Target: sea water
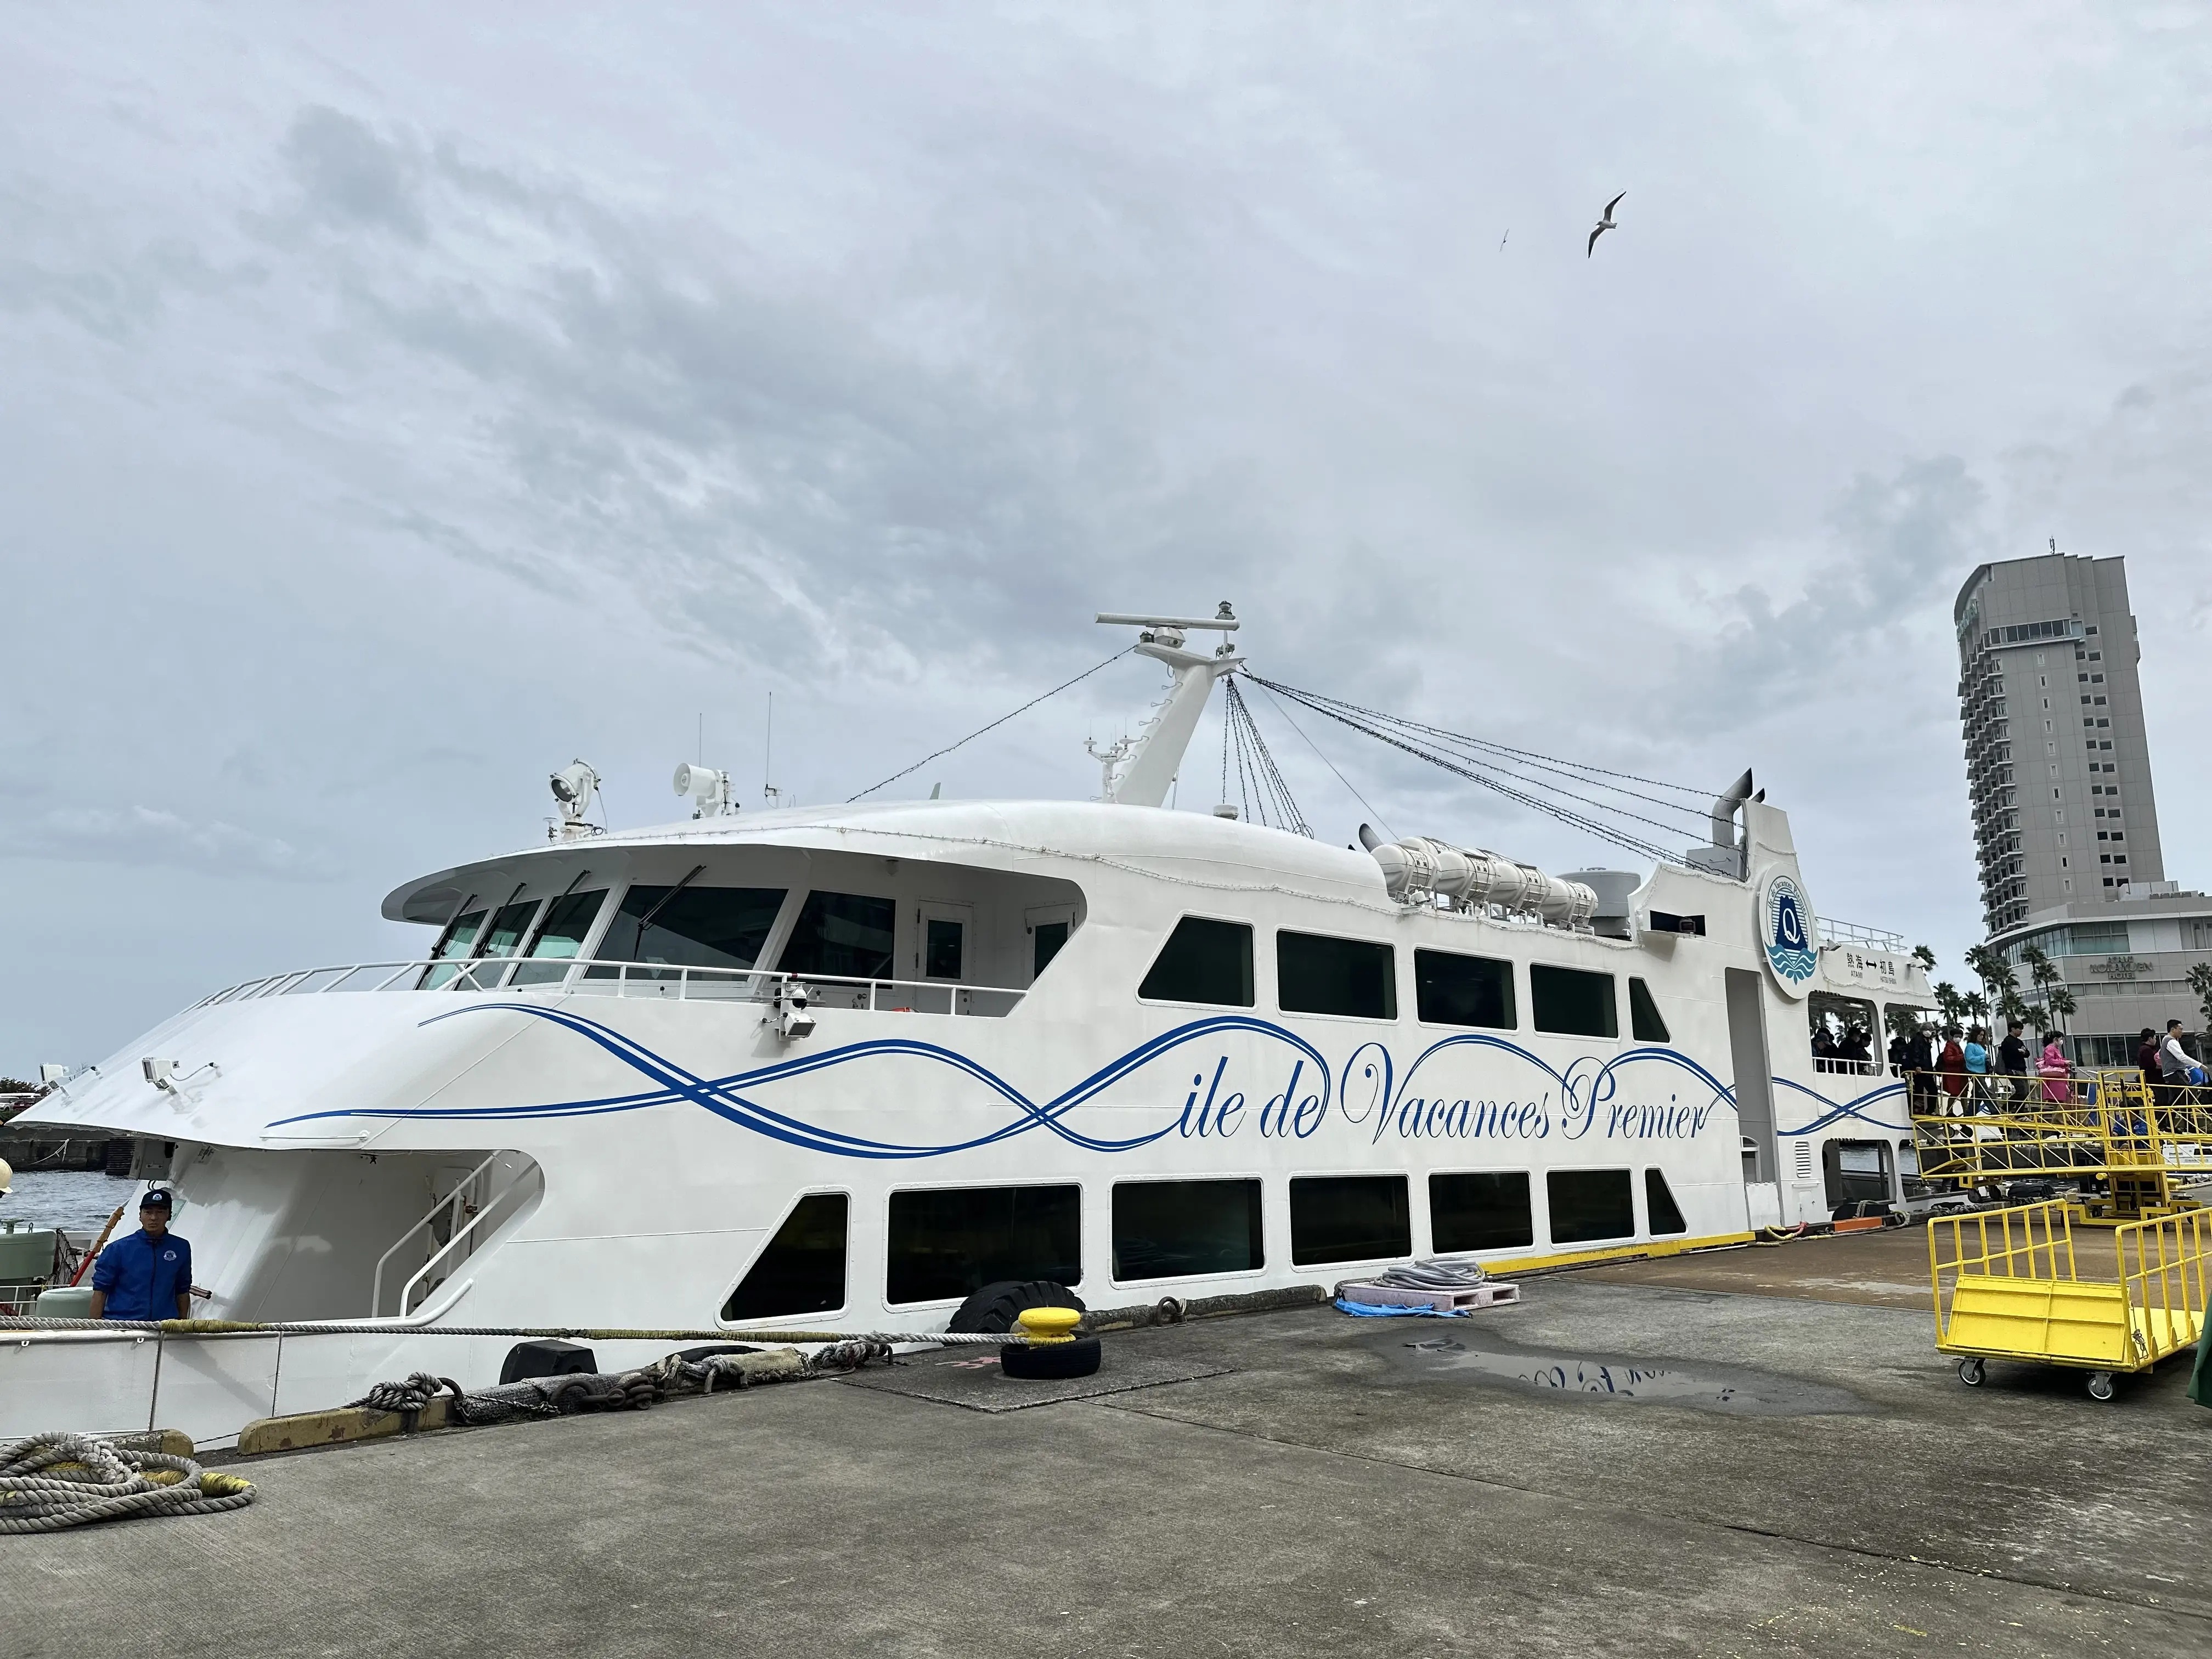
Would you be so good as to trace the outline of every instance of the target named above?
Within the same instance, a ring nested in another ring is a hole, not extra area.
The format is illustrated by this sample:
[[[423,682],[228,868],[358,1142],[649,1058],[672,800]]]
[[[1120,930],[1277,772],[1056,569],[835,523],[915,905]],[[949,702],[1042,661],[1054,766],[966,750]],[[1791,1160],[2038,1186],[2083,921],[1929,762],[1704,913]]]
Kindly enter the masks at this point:
[[[11,1220],[42,1227],[58,1227],[70,1232],[98,1233],[118,1206],[127,1205],[142,1184],[132,1178],[110,1176],[98,1171],[32,1171],[16,1172],[9,1192],[0,1197],[0,1221]],[[126,1214],[118,1231],[129,1231],[136,1226],[135,1217]]]

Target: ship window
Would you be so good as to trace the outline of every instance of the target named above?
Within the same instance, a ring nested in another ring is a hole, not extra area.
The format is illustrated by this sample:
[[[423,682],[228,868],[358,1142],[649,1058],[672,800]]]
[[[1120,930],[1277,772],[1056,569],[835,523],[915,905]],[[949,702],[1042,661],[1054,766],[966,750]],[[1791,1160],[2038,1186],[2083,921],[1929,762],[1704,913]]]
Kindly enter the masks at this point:
[[[578,956],[606,895],[605,889],[563,895],[551,902],[525,955],[532,960],[517,967],[510,983],[516,986],[556,981],[570,970],[563,964]]]
[[[1112,1188],[1113,1276],[1119,1280],[1172,1278],[1249,1271],[1263,1267],[1261,1181],[1247,1180],[1120,1182]]]
[[[1520,1171],[1433,1174],[1429,1179],[1433,1244],[1438,1253],[1449,1253],[1531,1246],[1534,1239],[1528,1174]]]
[[[526,899],[503,906],[494,915],[489,927],[477,952],[481,957],[503,958],[514,956],[541,901]]]
[[[1543,964],[1532,964],[1529,969],[1533,1021],[1537,1030],[1571,1035],[1611,1038],[1618,1036],[1617,1006],[1612,975]]]
[[[1412,1252],[1407,1181],[1403,1175],[1295,1178],[1290,1183],[1292,1260],[1299,1266],[1407,1256]]]
[[[1388,944],[1285,931],[1278,933],[1278,1003],[1284,1011],[1338,1015],[1378,1019],[1396,1018],[1394,951]]]
[[[1143,981],[1138,994],[1143,999],[1249,1007],[1255,1003],[1252,928],[1247,924],[1188,916],[1180,921]]]
[[[1415,951],[1415,967],[1418,1017],[1423,1023],[1511,1030],[1517,1024],[1511,964],[1508,962],[1429,950]]]
[[[892,899],[816,890],[808,893],[788,943],[781,954],[781,969],[787,973],[861,979],[887,977],[891,971],[896,906]]]
[[[458,915],[448,926],[433,954],[434,961],[468,956],[481,932],[489,911],[482,908]],[[438,989],[452,982],[459,969],[453,965],[427,968],[417,986],[422,989]]]
[[[1656,1168],[1648,1168],[1645,1172],[1646,1199],[1650,1235],[1654,1237],[1677,1236],[1687,1232],[1686,1224],[1662,1171]]]
[[[782,902],[785,890],[636,884],[629,888],[597,953],[602,960],[737,969],[752,969]]]
[[[1047,1279],[1071,1287],[1080,1282],[1080,1188],[1070,1185],[896,1191],[890,1196],[886,1296],[891,1304],[958,1299],[994,1281]]]
[[[1066,942],[1069,933],[1069,923],[1062,921],[1038,923],[1033,932],[1033,978],[1041,975]]]
[[[964,927],[961,921],[931,917],[925,921],[924,972],[927,978],[954,980],[962,979]]]
[[[845,1304],[848,1200],[844,1194],[817,1194],[802,1197],[721,1309],[721,1319],[732,1322],[814,1314],[836,1310]]]
[[[1670,1041],[1668,1029],[1645,980],[1632,975],[1629,983],[1632,1037],[1637,1041],[1665,1043]]]
[[[1631,1237],[1635,1234],[1630,1173],[1626,1170],[1551,1171],[1547,1177],[1553,1243],[1568,1243]]]

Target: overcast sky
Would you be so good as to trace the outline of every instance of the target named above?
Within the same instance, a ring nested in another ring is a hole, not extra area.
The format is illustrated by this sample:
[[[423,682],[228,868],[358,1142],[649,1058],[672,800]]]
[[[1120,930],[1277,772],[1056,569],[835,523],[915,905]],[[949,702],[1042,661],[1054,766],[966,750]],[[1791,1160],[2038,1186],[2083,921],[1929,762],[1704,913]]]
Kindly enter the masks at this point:
[[[1237,605],[1252,661],[1277,678],[1510,743],[1716,788],[1748,764],[1793,818],[1819,908],[1955,951],[1978,934],[1948,607],[1977,562],[2062,550],[2129,558],[2169,876],[2212,880],[2202,732],[2212,596],[2212,231],[2197,205],[2212,156],[2212,28],[2201,8],[1292,6],[721,6],[19,9],[0,50],[0,1072],[100,1058],[198,994],[252,974],[421,949],[377,904],[407,877],[543,838],[548,772],[579,756],[599,768],[617,826],[674,817],[669,774],[697,744],[759,805],[764,704],[775,694],[775,781],[804,803],[840,799],[1125,644],[1092,611]],[[1082,742],[1133,725],[1160,675],[1131,659],[914,777],[912,793],[1086,795],[1097,783]],[[1620,860],[1602,844],[1305,718],[1302,724],[1392,823],[1567,867]],[[1365,812],[1259,696],[1255,708],[1317,833],[1346,841]],[[1212,805],[1220,726],[1208,717],[1179,804]],[[1619,229],[1584,257],[1596,210],[1623,189]]]

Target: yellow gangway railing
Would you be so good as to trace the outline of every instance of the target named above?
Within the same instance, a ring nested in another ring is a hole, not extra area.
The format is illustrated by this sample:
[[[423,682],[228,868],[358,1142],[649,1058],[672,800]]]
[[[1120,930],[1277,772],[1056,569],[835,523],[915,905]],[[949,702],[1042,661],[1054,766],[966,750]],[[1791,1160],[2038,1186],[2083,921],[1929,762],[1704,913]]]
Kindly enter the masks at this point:
[[[2125,1224],[2111,1231],[2109,1265],[2103,1236],[2077,1241],[2069,1206],[2056,1201],[1961,1216],[1932,1218],[1928,1226],[1938,1352],[1960,1355],[1960,1380],[1973,1387],[1985,1380],[1985,1360],[1994,1358],[2087,1369],[2092,1395],[2110,1400],[2115,1374],[2141,1371],[2197,1343],[2203,1329],[2212,1282],[2212,1212],[2195,1210]]]
[[[2140,1071],[2112,1069],[2054,1079],[1910,1073],[1908,1083],[1919,1179],[1963,1188],[2033,1175],[2069,1181],[2083,1188],[2075,1218],[2112,1224],[2191,1210],[2197,1201],[2179,1189],[2184,1182],[2212,1175],[2212,1088],[2146,1085]],[[2090,1195],[2095,1182],[2104,1183],[2105,1196]]]

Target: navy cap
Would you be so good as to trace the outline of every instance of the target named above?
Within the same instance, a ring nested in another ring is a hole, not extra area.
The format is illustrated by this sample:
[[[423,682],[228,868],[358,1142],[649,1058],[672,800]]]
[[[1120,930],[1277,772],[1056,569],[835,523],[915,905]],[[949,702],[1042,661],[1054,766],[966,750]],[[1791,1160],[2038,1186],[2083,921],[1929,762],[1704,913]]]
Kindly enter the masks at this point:
[[[173,1208],[173,1197],[168,1190],[158,1188],[148,1189],[140,1200],[140,1208],[155,1207],[168,1209]]]

